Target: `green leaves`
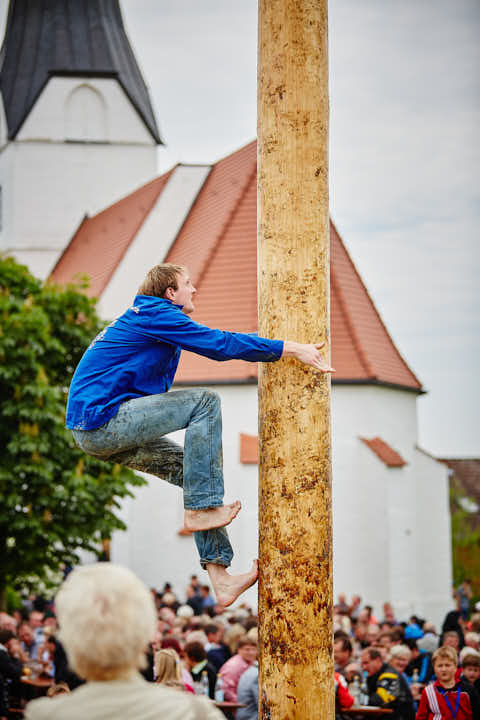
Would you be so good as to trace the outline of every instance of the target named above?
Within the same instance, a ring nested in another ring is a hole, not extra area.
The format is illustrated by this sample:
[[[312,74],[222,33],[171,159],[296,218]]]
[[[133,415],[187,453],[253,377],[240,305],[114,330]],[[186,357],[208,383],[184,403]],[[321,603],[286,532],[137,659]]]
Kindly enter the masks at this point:
[[[124,529],[124,525],[114,512],[122,498],[132,494],[129,488],[143,484],[143,480],[124,467],[107,463],[85,455],[75,446],[70,432],[64,426],[66,393],[76,366],[91,340],[103,326],[95,312],[95,301],[84,293],[87,284],[62,288],[43,284],[12,259],[0,257],[0,504],[0,585],[26,586],[57,571],[61,564],[75,562],[78,548],[98,551],[101,540],[110,537],[115,529]]]

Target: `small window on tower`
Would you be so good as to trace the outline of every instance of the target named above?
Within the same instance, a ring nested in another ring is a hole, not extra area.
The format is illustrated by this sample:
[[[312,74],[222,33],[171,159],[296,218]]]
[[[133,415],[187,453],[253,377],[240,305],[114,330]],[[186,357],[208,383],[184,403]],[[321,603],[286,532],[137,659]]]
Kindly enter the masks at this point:
[[[71,141],[84,142],[107,142],[106,102],[100,92],[88,85],[83,84],[78,86],[73,90],[68,98],[66,106],[66,139]]]

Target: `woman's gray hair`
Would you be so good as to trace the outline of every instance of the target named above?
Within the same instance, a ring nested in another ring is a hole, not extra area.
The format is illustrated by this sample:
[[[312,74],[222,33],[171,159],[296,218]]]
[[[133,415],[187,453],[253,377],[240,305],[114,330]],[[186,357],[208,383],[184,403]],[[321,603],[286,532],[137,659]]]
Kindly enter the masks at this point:
[[[388,657],[389,660],[396,657],[405,657],[409,660],[411,656],[411,650],[405,645],[396,645],[391,648]]]
[[[137,669],[145,666],[145,650],[155,634],[157,619],[152,595],[138,578],[126,568],[108,563],[99,563],[75,569],[67,578],[56,597],[56,606],[60,627],[60,639],[64,645],[72,668],[82,677],[92,680],[109,680],[126,675]]]

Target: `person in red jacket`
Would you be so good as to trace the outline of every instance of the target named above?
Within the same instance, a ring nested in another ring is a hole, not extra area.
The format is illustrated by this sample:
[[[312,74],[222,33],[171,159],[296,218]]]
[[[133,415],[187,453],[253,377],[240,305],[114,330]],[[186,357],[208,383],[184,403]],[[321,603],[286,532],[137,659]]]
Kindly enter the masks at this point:
[[[353,706],[354,702],[354,698],[349,692],[346,680],[339,672],[335,671],[334,675],[335,697],[335,716],[337,719],[342,717],[342,711]]]
[[[480,710],[478,698],[471,685],[463,680],[456,681],[457,661],[457,654],[454,648],[447,646],[441,646],[434,654],[432,659],[434,670],[437,680],[423,689],[420,699],[416,720],[480,720]]]

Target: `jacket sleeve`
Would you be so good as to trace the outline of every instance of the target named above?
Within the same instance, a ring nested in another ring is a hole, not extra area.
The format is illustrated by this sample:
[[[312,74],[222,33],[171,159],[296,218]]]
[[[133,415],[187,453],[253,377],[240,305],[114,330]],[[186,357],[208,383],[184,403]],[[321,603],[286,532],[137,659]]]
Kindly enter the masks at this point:
[[[21,677],[22,673],[23,666],[21,661],[17,659],[11,657],[8,653],[4,651],[0,651],[0,674],[5,678],[13,679],[17,680]]]
[[[374,693],[370,697],[370,703],[375,706],[379,707],[383,706],[387,706],[395,702],[399,697],[401,689],[398,675],[388,671],[382,673],[378,679],[377,686]]]
[[[277,340],[271,340],[257,336],[256,334],[236,333],[213,329],[195,322],[177,307],[167,308],[164,312],[149,313],[143,318],[139,315],[140,326],[143,332],[152,338],[178,346],[182,349],[202,355],[218,361],[223,361],[233,359],[241,359],[252,362],[266,362],[279,360],[283,351],[283,341]]]
[[[429,712],[429,705],[427,696],[425,688],[423,689],[421,695],[418,708],[416,715],[415,720],[428,720]]]

